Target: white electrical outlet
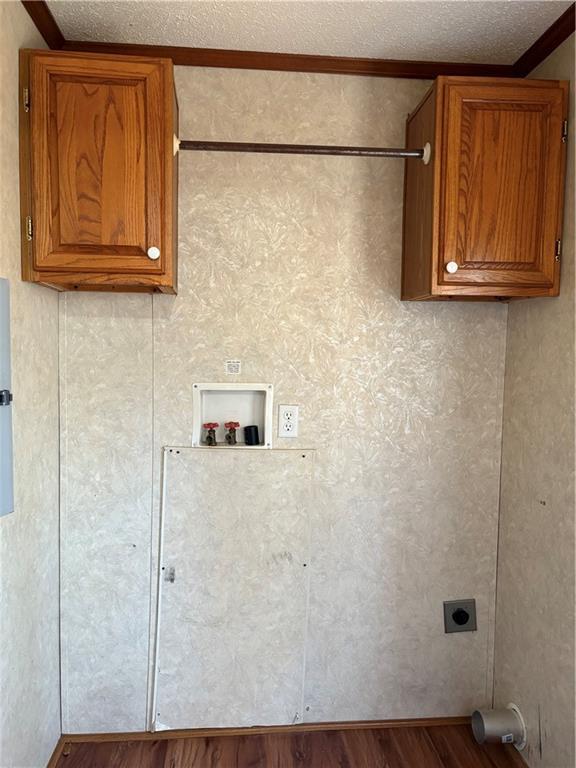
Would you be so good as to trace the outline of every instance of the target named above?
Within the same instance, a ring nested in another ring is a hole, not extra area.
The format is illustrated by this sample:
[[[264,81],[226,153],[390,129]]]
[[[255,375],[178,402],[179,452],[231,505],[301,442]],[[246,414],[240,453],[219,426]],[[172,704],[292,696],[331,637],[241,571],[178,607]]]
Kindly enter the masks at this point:
[[[295,405],[278,405],[278,436],[286,438],[297,438],[298,432],[299,406]]]

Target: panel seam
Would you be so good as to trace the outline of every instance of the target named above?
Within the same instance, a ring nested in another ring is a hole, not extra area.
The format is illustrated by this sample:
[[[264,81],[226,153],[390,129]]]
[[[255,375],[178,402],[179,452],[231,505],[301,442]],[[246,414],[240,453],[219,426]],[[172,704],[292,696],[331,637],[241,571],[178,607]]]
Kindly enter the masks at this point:
[[[63,436],[63,425],[66,421],[67,411],[65,378],[66,374],[67,332],[66,316],[67,312],[67,294],[59,294],[58,299],[58,479],[58,569],[59,573],[58,608],[59,643],[60,718],[60,731],[64,732],[64,719],[69,730],[69,693],[67,685],[68,678],[65,672],[67,666],[64,662],[63,656],[68,651],[64,639],[63,604],[63,542],[64,508],[66,501],[66,494],[64,490],[66,482],[65,472],[68,465],[67,456],[67,434]],[[64,704],[66,708],[66,717],[64,717]],[[64,688],[66,684],[66,693],[64,697]]]
[[[310,617],[310,601],[312,574],[312,512],[309,506],[308,518],[307,543],[307,560],[308,566],[307,570],[306,597],[304,624],[303,651],[302,666],[301,697],[301,722],[305,723],[306,717],[306,703],[305,698],[306,694],[307,674],[307,657]],[[311,498],[315,501],[316,484],[315,486],[316,455],[315,451],[306,451],[306,453],[312,453],[312,457],[311,461],[312,465],[310,476],[311,490]],[[316,508],[316,504],[312,504],[312,509]]]
[[[154,645],[152,641],[152,626],[154,590],[153,585],[154,575],[153,571],[154,559],[153,547],[154,535],[154,466],[155,444],[155,339],[154,316],[154,294],[151,294],[151,408],[151,418],[150,471],[150,504],[149,511],[150,515],[149,534],[149,575],[148,584],[149,594],[148,598],[147,655],[147,668],[145,714],[144,718],[145,729],[149,730],[153,721],[152,703],[153,667],[153,661]]]
[[[506,394],[506,377],[508,362],[508,356],[510,321],[510,305],[507,306],[504,341],[502,375],[501,386],[502,398],[500,428],[500,452],[498,490],[497,523],[495,563],[494,598],[494,619],[492,645],[492,683],[491,700],[492,708],[495,708],[496,686],[496,648],[497,626],[499,573],[502,507],[502,482],[503,474],[505,410]]]

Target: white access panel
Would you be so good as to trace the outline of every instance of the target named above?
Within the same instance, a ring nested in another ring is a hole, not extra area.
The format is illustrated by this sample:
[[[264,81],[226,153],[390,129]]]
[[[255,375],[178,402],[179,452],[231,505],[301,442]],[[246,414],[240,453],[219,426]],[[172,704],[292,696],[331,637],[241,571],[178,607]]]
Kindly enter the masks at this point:
[[[297,450],[252,451],[248,449],[190,448],[165,448],[157,648],[155,686],[152,696],[153,729],[182,729],[204,727],[250,726],[260,724],[286,724],[302,721],[304,672],[310,564],[310,513],[313,489],[313,451]]]
[[[10,316],[9,283],[7,279],[0,279],[0,516],[6,515],[14,511],[13,496],[13,454],[12,431],[12,406],[7,393],[11,391],[10,333]]]

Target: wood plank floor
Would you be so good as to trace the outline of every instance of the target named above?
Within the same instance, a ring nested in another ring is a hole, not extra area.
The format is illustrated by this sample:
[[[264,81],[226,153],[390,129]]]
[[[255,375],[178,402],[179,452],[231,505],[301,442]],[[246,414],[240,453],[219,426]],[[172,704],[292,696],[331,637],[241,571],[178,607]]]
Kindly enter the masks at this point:
[[[55,768],[518,768],[526,766],[517,751],[509,746],[481,747],[474,742],[469,725],[335,730],[306,732],[211,736],[141,741],[68,743]]]

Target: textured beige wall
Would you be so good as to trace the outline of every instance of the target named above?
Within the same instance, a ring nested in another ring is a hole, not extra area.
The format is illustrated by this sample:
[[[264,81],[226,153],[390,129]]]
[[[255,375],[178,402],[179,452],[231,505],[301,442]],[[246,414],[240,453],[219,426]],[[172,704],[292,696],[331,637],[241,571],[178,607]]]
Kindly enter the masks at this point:
[[[538,299],[510,304],[507,345],[504,406],[501,511],[498,583],[495,685],[496,704],[517,703],[526,718],[529,738],[525,757],[531,768],[574,768],[574,492],[575,298],[574,267],[574,34],[531,74],[531,78],[572,79],[570,129],[560,298]]]
[[[20,2],[1,2],[0,7],[0,210],[2,233],[0,240],[0,276],[10,279],[12,305],[12,360],[14,413],[15,513],[0,520],[0,767],[5,768],[44,768],[60,734],[58,601],[58,295],[47,289],[20,282],[20,219],[18,189],[18,48],[45,46]]]
[[[148,639],[152,458],[152,300],[150,296],[93,294],[80,296],[72,293],[61,296],[60,348],[61,352],[61,437],[62,483],[61,487],[62,659],[62,711],[64,732],[141,730],[145,727]]]
[[[149,592],[146,567],[157,525],[160,446],[192,442],[192,382],[224,380],[224,359],[237,356],[243,361],[242,381],[274,382],[276,402],[301,404],[300,438],[274,445],[316,447],[320,497],[313,524],[310,607],[305,700],[309,721],[462,714],[491,700],[494,594],[506,306],[498,304],[404,304],[399,301],[403,164],[397,160],[224,155],[182,153],[180,160],[180,291],[177,297],[69,295],[61,302],[63,345],[63,622],[64,730],[144,728]],[[357,144],[403,146],[406,114],[417,104],[429,84],[406,80],[185,68],[177,71],[182,138]],[[442,600],[477,597],[479,632],[446,636],[443,631]],[[151,445],[155,480],[151,484]]]

